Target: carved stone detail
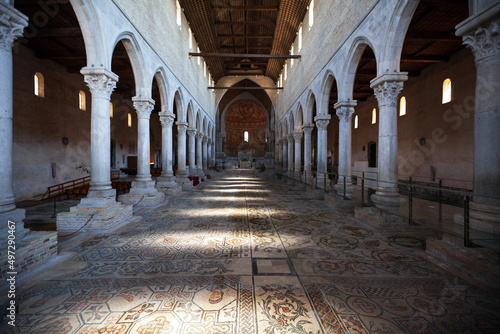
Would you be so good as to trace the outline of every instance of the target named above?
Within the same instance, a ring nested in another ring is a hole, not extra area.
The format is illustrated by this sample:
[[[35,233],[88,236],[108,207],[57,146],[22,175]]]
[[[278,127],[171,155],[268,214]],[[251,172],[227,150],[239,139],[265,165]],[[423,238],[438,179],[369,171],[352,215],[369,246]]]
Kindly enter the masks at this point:
[[[479,27],[474,31],[473,35],[463,36],[463,44],[467,47],[471,49],[474,55],[476,62],[486,58],[500,54],[500,20],[496,20],[491,22],[488,27]]]
[[[204,143],[204,144],[208,142],[208,137],[202,134],[203,138],[202,136],[202,143]]]
[[[134,97],[133,99],[132,97],[133,104],[138,116],[138,118],[143,119],[149,119],[152,111],[154,108],[154,100],[150,99],[141,99]]]
[[[24,28],[28,25],[27,17],[16,10],[11,6],[5,4],[0,1],[0,48],[10,52],[12,48],[14,42],[17,38],[22,37]]]
[[[295,131],[293,134],[293,136],[295,140],[296,143],[300,143],[302,139],[303,135],[303,132],[299,130],[300,131]]]
[[[173,114],[161,112],[159,114],[160,121],[162,125],[162,127],[172,127],[174,120],[175,115]]]
[[[188,128],[187,131],[188,136],[191,137],[195,137],[197,133],[197,130],[194,128]]]
[[[350,107],[343,106],[336,108],[336,113],[339,118],[340,122],[348,122],[351,120],[352,116],[354,113],[354,107]]]
[[[380,106],[397,107],[397,98],[399,94],[403,88],[403,81],[384,81],[379,84],[373,87],[375,94]]]
[[[204,136],[203,133],[199,132],[196,134],[196,139],[201,140],[199,139],[203,139]]]
[[[103,98],[109,100],[111,95],[113,91],[116,87],[116,84],[118,80],[112,77],[106,73],[96,73],[92,74],[84,74],[84,81],[89,88],[93,97]]]
[[[177,122],[176,124],[177,126],[177,130],[179,135],[185,135],[186,133],[188,124],[186,123],[181,122]]]
[[[303,125],[303,128],[302,126],[305,135],[311,135],[312,132],[314,128],[314,125],[312,124],[305,124],[307,125]]]

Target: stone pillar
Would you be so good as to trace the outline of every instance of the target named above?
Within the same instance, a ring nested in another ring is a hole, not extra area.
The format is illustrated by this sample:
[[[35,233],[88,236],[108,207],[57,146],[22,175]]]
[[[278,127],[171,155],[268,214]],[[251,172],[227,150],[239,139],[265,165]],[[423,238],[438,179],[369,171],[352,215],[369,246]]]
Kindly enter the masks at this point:
[[[478,222],[471,221],[475,228],[488,230],[488,232],[500,233],[500,174],[499,170],[500,162],[500,66],[500,2],[494,2],[494,4],[484,4],[484,8],[479,8],[475,15],[457,25],[456,35],[463,36],[463,43],[473,51],[476,67],[476,79],[474,125],[473,190],[474,194],[473,201],[470,205],[470,217]]]
[[[288,140],[286,136],[282,139],[283,143],[283,163],[282,168],[285,173],[286,173],[288,166]]]
[[[0,2],[0,75],[1,80],[0,89],[0,201],[0,230],[2,238],[0,241],[2,248],[0,252],[6,251],[8,221],[20,222],[25,216],[25,209],[16,209],[13,188],[13,168],[12,164],[13,154],[13,76],[12,47],[15,40],[22,36],[23,28],[28,25],[27,17],[9,5]],[[25,229],[18,225],[17,237],[21,238],[20,231]],[[5,262],[1,262],[3,267]]]
[[[281,169],[283,165],[283,139],[280,139],[278,142],[278,148],[279,146],[278,153],[278,165]]]
[[[187,178],[186,163],[186,134],[188,123],[182,122],[176,122],[178,134],[178,165],[176,182],[184,183],[188,182]]]
[[[314,126],[313,124],[305,124],[307,125],[303,125],[304,137],[304,179],[306,183],[308,183],[312,182],[311,161],[312,151],[311,140],[311,136]]]
[[[196,137],[196,164],[197,174],[202,174],[203,172],[203,145],[202,141],[203,139],[203,134],[200,132],[198,132],[195,137]]]
[[[92,108],[91,113],[91,179],[89,192],[86,199],[82,199],[81,203],[87,202],[88,199],[93,198],[92,202],[97,206],[105,206],[113,204],[115,201],[116,191],[112,189],[110,178],[110,161],[111,157],[109,144],[111,139],[111,135],[109,109],[110,96],[116,85],[118,78],[115,74],[103,68],[87,68],[82,68],[81,72],[84,76],[84,80],[87,84],[91,93],[91,104]]]
[[[172,126],[174,122],[175,115],[166,111],[159,112],[160,121],[162,126],[162,171],[161,175],[158,179],[156,185],[157,189],[167,189],[170,193],[174,193],[178,191],[172,166],[173,156],[173,149]]]
[[[212,163],[212,140],[210,139],[208,139],[207,146],[207,169],[211,167]]]
[[[208,146],[208,138],[207,136],[203,136],[202,141],[203,145],[202,160],[202,169],[203,167],[202,174],[204,170],[207,170]]]
[[[288,140],[288,164],[287,162],[288,170],[288,175],[293,178],[294,170],[294,138],[293,134],[290,134],[287,136]]]
[[[300,130],[296,130],[298,131],[294,131],[293,135],[295,143],[295,169],[294,178],[298,180],[302,179],[301,178],[301,145],[303,134],[304,133]]]
[[[339,168],[338,172],[339,176],[338,183],[335,188],[339,191],[343,191],[344,185],[344,179],[346,184],[346,189],[352,190],[351,184],[352,184],[351,178],[352,162],[352,116],[354,112],[354,108],[357,104],[357,102],[352,100],[346,101],[338,101],[334,106],[336,113],[339,118]]]
[[[189,174],[191,175],[195,175],[197,174],[196,161],[196,138],[197,130],[194,128],[188,128],[187,130],[189,145]]]
[[[138,207],[154,206],[160,204],[164,198],[164,194],[156,190],[155,186],[156,182],[151,179],[150,160],[150,126],[149,122],[151,113],[154,107],[154,99],[139,97],[132,97],[133,104],[138,116],[138,159],[137,164],[138,170],[136,178],[132,183],[132,187],[129,193],[119,196],[119,199],[122,203],[133,204]]]
[[[175,116],[173,113],[169,113],[165,111],[159,113],[160,120],[162,127],[162,172],[159,181],[173,182],[175,179],[172,166],[173,156],[172,154],[173,150],[172,125],[173,125]]]
[[[398,181],[398,152],[397,129],[397,119],[398,115],[397,106],[397,99],[399,94],[403,87],[403,82],[407,80],[407,73],[393,73],[389,74],[382,74],[371,81],[371,86],[374,90],[379,106],[379,121],[378,158],[378,184],[376,192],[372,197],[373,201],[379,204],[386,205],[400,205],[403,199],[399,196]]]
[[[318,164],[317,169],[317,182],[318,186],[322,188],[325,183],[324,179],[327,177],[327,131],[329,122],[332,116],[328,114],[319,114],[315,118],[316,125],[318,129],[318,136],[317,159]]]
[[[137,171],[136,182],[151,182],[150,157],[150,117],[151,113],[154,108],[154,100],[149,98],[142,98],[137,96],[132,98],[133,104],[137,114],[138,120],[138,148]]]

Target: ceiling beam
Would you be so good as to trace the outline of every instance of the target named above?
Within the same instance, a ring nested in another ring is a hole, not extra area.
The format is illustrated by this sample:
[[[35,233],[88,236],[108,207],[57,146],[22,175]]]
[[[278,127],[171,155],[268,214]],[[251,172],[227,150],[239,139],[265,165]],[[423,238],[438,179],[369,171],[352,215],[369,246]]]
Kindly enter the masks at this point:
[[[416,56],[404,55],[400,58],[402,62],[407,62],[428,63],[433,63],[446,62],[450,60],[450,56],[432,55],[424,55]]]
[[[221,46],[220,49],[225,50],[245,49],[254,50],[270,50],[273,48],[270,46],[243,46],[245,45],[238,46],[232,45],[234,46]]]
[[[215,22],[214,25],[275,25],[276,23],[272,21],[234,21],[222,22],[218,21],[220,22]]]
[[[218,53],[202,52],[198,53],[190,52],[188,56],[203,57],[208,57],[231,58],[252,58],[275,59],[300,59],[302,55],[280,55],[258,54],[246,54],[224,53]]]
[[[71,37],[82,36],[81,28],[77,27],[68,27],[66,28],[44,28],[39,31],[36,36],[37,37],[47,38],[48,37]]]
[[[229,66],[242,64],[259,65],[268,65],[268,63],[266,62],[253,62],[249,63],[235,62],[226,62],[222,64],[226,65],[230,65]]]
[[[221,87],[209,86],[208,89],[218,89],[237,90],[281,90],[284,88],[280,87],[254,87],[256,86],[248,87],[240,87],[236,86],[228,87]]]
[[[261,38],[270,39],[274,38],[274,36],[270,34],[254,34],[250,35],[240,34],[218,34],[217,37],[222,38],[247,38],[252,39]]]
[[[237,6],[223,5],[220,5],[216,6],[211,6],[213,10],[236,10],[255,11],[278,11],[280,7],[276,6]]]

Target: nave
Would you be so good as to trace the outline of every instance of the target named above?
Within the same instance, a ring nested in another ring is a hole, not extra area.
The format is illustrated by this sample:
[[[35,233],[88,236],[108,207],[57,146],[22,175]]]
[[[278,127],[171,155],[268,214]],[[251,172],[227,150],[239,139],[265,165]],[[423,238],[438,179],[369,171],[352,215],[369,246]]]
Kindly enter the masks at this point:
[[[425,239],[431,234],[420,227],[404,231],[377,230],[367,221],[337,212],[323,201],[312,199],[269,172],[225,171],[190,191],[174,195],[158,207],[138,209],[133,215],[142,217],[141,221],[108,234],[82,234],[60,244],[59,258],[66,258],[50,268],[34,271],[20,289],[17,329],[20,333],[346,333],[495,333],[500,326],[500,300],[444,270],[425,259]]]

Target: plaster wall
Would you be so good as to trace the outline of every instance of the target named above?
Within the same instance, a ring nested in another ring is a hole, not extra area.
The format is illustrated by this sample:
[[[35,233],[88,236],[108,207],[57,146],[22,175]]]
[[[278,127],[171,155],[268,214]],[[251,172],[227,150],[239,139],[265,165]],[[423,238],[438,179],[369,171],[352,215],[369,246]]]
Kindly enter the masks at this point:
[[[441,178],[472,181],[473,175],[473,121],[475,90],[475,67],[472,53],[465,49],[454,54],[449,62],[433,65],[422,71],[418,77],[412,77],[405,83],[399,99],[405,95],[407,102],[407,115],[398,117],[398,163],[400,179],[404,179],[404,175],[423,176],[416,180],[429,182],[431,175],[431,165],[435,170],[435,177]],[[373,95],[365,102],[359,103],[355,110],[354,119],[355,115],[359,115],[359,129],[353,129],[352,146],[353,162],[368,161],[368,142],[373,141],[378,143],[378,124],[371,124],[371,110],[376,107],[378,117],[378,104],[376,99]],[[452,83],[452,101],[442,105],[442,85],[445,78],[450,78]],[[471,188],[472,184],[468,182],[460,182],[444,181],[445,185],[460,187]],[[420,144],[420,138],[425,138],[425,145]],[[364,145],[366,150],[361,150]]]
[[[301,95],[327,64],[338,49],[370,8],[377,1],[373,0],[359,0],[355,1],[343,0],[320,1],[316,0],[314,7],[314,23],[311,29],[309,29],[309,11],[305,16],[303,23],[302,49],[297,52],[298,44],[298,36],[294,43],[295,54],[301,54],[301,61],[294,60],[294,65],[291,67],[291,60],[287,60],[287,80],[283,81],[284,92],[278,96],[279,111],[278,115],[278,121],[291,106],[297,97]]]
[[[81,74],[68,73],[65,68],[52,61],[38,59],[30,49],[20,44],[13,55],[14,91],[13,144],[13,178],[14,194],[17,201],[44,193],[49,186],[82,177],[88,175],[75,169],[76,165],[90,166],[90,132],[91,96]],[[136,155],[137,129],[137,118],[129,100],[122,100],[120,96],[113,94],[114,116],[111,122],[112,137],[116,142],[116,168],[126,167],[127,155]],[[34,83],[33,76],[37,71],[44,75],[45,97],[34,96]],[[78,104],[78,91],[84,91],[86,95],[86,110],[80,110]],[[133,123],[132,129],[127,126],[127,114],[132,113]],[[64,145],[62,141],[63,136],[68,138],[68,144]]]
[[[211,92],[207,89],[208,85],[208,70],[207,77],[204,76],[203,65],[203,59],[198,63],[198,57],[189,58],[188,52],[196,52],[197,46],[195,37],[193,40],[193,47],[191,51],[189,48],[189,26],[184,15],[182,15],[182,24],[180,29],[176,22],[176,4],[174,0],[161,1],[161,6],[157,1],[143,0],[138,0],[134,1],[126,0],[115,0],[112,2],[121,7],[126,14],[150,44],[153,49],[157,52],[159,57],[163,59],[178,82],[188,88],[190,93],[193,97],[208,114],[211,119],[215,120],[214,103],[214,98]]]

